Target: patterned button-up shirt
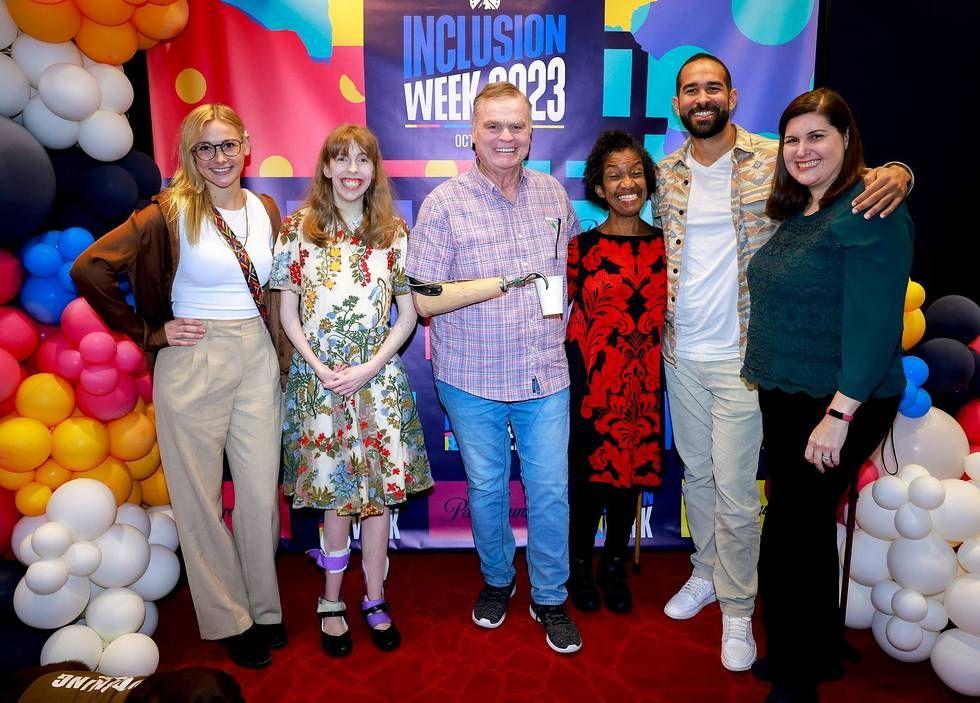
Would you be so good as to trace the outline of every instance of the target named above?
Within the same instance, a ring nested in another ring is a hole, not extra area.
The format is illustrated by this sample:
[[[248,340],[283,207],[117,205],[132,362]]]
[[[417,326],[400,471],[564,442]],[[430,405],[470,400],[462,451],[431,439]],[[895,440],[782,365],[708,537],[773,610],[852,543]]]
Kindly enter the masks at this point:
[[[434,282],[508,276],[532,272],[548,275],[565,275],[568,239],[581,231],[565,189],[551,176],[523,168],[517,198],[513,204],[475,165],[471,170],[436,187],[422,203],[409,243],[406,271],[409,276],[423,281]],[[546,396],[567,387],[569,380],[564,344],[565,324],[561,316],[543,317],[534,285],[513,289],[500,297],[432,317],[429,325],[434,378],[474,395],[491,400],[511,402]],[[556,239],[555,224],[561,220],[561,237]]]
[[[736,140],[732,155],[731,211],[737,240],[738,290],[737,310],[739,325],[740,356],[744,359],[750,312],[750,301],[746,273],[748,262],[773,234],[778,224],[765,215],[765,206],[770,192],[778,145],[776,141],[747,131],[736,125]],[[657,224],[663,228],[666,248],[668,295],[662,349],[663,356],[668,363],[675,364],[676,329],[674,325],[686,227],[687,206],[691,188],[691,171],[688,165],[690,142],[689,138],[682,146],[658,163],[658,181],[653,206]]]

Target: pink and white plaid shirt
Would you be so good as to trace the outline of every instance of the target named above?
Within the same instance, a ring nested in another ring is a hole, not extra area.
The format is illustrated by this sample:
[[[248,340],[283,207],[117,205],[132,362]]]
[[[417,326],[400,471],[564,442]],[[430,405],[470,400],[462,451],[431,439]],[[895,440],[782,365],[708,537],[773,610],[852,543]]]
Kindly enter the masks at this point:
[[[568,240],[582,231],[564,188],[551,176],[523,168],[516,204],[509,201],[475,165],[471,170],[439,185],[424,199],[409,241],[406,269],[408,276],[428,282],[507,276],[536,272],[546,275],[565,275]],[[507,402],[546,396],[569,386],[569,378],[564,348],[565,322],[561,317],[543,318],[534,285],[511,290],[504,296],[432,317],[430,327],[434,378],[478,397]],[[561,235],[556,247],[555,220],[561,220]]]

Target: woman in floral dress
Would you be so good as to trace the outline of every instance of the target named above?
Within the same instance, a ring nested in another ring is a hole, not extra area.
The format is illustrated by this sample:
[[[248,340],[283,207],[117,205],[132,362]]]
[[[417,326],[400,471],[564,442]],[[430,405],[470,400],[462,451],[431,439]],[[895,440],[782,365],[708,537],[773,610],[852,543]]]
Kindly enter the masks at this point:
[[[329,655],[340,656],[350,653],[352,642],[340,593],[342,579],[349,557],[349,534],[352,516],[360,516],[365,594],[359,606],[377,647],[389,651],[401,643],[383,594],[391,506],[404,502],[408,494],[433,486],[422,430],[403,363],[396,353],[414,330],[417,316],[403,270],[408,235],[404,222],[394,215],[392,196],[376,137],[366,128],[345,124],[330,133],[318,157],[318,168],[305,207],[286,218],[275,247],[271,285],[283,291],[281,314],[285,332],[296,348],[287,382],[283,448],[285,473],[284,491],[293,497],[293,506],[324,509],[324,522],[320,549],[309,552],[326,572],[324,595],[318,599],[322,646]],[[397,306],[397,321],[389,325],[392,302]]]

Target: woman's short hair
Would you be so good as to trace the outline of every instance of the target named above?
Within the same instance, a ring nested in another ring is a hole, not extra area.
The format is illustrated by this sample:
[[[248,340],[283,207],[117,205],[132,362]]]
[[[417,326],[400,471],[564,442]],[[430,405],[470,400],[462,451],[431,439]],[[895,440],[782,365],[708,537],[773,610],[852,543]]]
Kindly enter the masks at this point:
[[[783,156],[783,147],[787,125],[792,119],[806,114],[815,113],[822,115],[834,129],[847,138],[840,173],[824,194],[819,204],[821,208],[831,203],[852,187],[862,176],[866,168],[864,161],[863,146],[852,112],[846,102],[837,92],[827,88],[820,88],[803,94],[794,99],[783,112],[779,122],[779,144],[772,187],[766,208],[767,215],[773,219],[782,220],[797,214],[805,208],[810,200],[810,190],[792,178],[786,167]]]
[[[656,186],[656,169],[652,157],[640,142],[631,134],[625,131],[616,129],[603,132],[596,141],[586,161],[584,177],[585,196],[587,200],[608,210],[608,203],[596,193],[596,187],[602,185],[603,179],[604,162],[610,154],[627,150],[631,150],[640,156],[642,162],[648,195],[652,195]]]

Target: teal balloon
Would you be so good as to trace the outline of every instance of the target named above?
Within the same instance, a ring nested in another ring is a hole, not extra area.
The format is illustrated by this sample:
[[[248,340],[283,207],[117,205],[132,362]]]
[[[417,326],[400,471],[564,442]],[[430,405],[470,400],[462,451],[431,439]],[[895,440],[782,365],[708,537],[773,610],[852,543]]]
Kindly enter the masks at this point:
[[[814,10],[814,0],[782,0],[776,8],[771,0],[732,0],[732,14],[736,25],[743,35],[756,43],[766,45],[779,45],[789,42],[801,33],[809,21]]]

